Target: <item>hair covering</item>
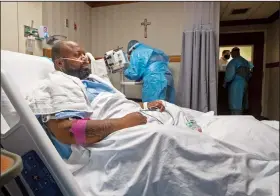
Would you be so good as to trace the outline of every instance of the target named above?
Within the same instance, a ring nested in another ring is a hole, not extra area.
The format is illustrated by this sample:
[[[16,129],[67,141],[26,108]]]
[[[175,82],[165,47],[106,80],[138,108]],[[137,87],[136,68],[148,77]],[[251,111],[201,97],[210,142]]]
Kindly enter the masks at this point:
[[[140,42],[136,40],[133,40],[129,41],[127,48],[127,54],[131,48],[137,43],[138,43]]]

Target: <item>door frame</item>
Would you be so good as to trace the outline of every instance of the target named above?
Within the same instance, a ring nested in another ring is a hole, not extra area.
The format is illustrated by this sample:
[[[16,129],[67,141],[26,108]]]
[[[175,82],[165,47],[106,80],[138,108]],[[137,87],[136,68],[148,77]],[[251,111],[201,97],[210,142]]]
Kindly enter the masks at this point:
[[[250,81],[250,83],[255,85],[249,85],[249,95],[252,91],[256,97],[253,98],[255,99],[249,97],[249,112],[250,114],[256,116],[254,117],[258,117],[261,115],[262,111],[262,97],[263,77],[264,55],[265,33],[263,32],[239,32],[237,33],[224,33],[220,34],[219,45],[219,46],[234,45],[253,45],[254,50],[253,53],[253,61],[255,66],[254,69],[253,75]],[[250,105],[252,106],[254,107],[250,107]]]

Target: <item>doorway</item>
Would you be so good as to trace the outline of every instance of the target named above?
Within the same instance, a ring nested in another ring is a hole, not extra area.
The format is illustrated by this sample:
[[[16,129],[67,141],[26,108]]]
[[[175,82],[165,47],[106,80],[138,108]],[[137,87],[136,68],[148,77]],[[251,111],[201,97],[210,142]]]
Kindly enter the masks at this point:
[[[263,70],[263,66],[264,60],[263,62],[264,52],[264,32],[254,32],[250,33],[232,33],[220,34],[220,47],[224,48],[238,46],[246,48],[246,54],[242,54],[242,49],[240,54],[250,62],[250,47],[251,49],[251,61],[254,66],[252,78],[250,80],[248,86],[248,91],[249,107],[248,114],[254,116],[258,118],[261,116],[262,108],[261,102],[262,98],[262,88]],[[219,72],[218,104],[218,115],[229,115],[228,106],[228,96],[227,89],[222,88],[224,76],[224,72]]]

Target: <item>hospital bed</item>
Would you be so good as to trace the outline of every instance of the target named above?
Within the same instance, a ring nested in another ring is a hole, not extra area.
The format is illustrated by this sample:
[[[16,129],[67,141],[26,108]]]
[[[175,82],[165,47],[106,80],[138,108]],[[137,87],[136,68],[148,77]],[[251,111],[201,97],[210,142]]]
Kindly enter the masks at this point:
[[[22,196],[26,195],[37,196],[48,196],[53,195],[60,196],[84,196],[76,182],[71,172],[65,166],[65,164],[31,110],[23,97],[37,84],[38,80],[45,78],[47,74],[54,70],[53,64],[49,59],[7,51],[1,50],[1,145],[5,149],[21,156],[24,168],[18,179],[6,185],[6,187],[12,196]],[[2,122],[4,119],[7,123]]]
[[[53,64],[50,59],[1,50],[1,86],[5,93],[1,92],[1,145],[6,149],[21,156],[23,161],[24,168],[22,173],[16,181],[9,183],[6,187],[12,196],[24,196],[26,191],[28,195],[41,196],[57,195],[80,196],[84,196],[75,179],[58,153],[52,143],[32,112],[24,98],[24,96],[36,86],[38,81],[45,78],[48,74],[54,70]],[[213,126],[213,133],[219,133],[218,129]],[[222,138],[218,134],[217,139]]]

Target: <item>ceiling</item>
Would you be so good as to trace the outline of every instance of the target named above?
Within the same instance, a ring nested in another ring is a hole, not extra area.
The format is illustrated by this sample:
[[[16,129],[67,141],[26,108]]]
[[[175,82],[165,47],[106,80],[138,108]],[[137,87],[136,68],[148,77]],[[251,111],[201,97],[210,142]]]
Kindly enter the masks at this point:
[[[130,3],[134,3],[138,1],[128,1],[130,2],[126,1],[88,1],[84,3],[88,4],[88,5],[93,8],[96,7],[100,7],[114,5],[125,4]]]
[[[223,1],[225,2],[221,2],[221,6],[220,13],[221,21],[243,20],[255,19],[259,19],[268,18],[276,12],[279,8],[280,3],[278,2],[236,2],[230,1],[232,2],[227,2]],[[233,15],[231,14],[232,10],[237,9],[241,9],[244,8],[249,8],[249,9],[246,13]]]
[[[241,2],[227,1],[223,1],[222,3],[221,1],[221,6],[220,13],[221,21],[228,21],[245,20],[260,19],[264,19],[268,18],[274,14],[277,10],[279,10],[280,3],[276,1],[274,2]],[[93,1],[91,2],[84,2],[87,4],[91,7],[100,7],[114,5],[131,3],[140,2],[138,1]],[[249,8],[249,9],[246,13],[233,15],[230,13],[235,9],[241,9],[243,8]]]

